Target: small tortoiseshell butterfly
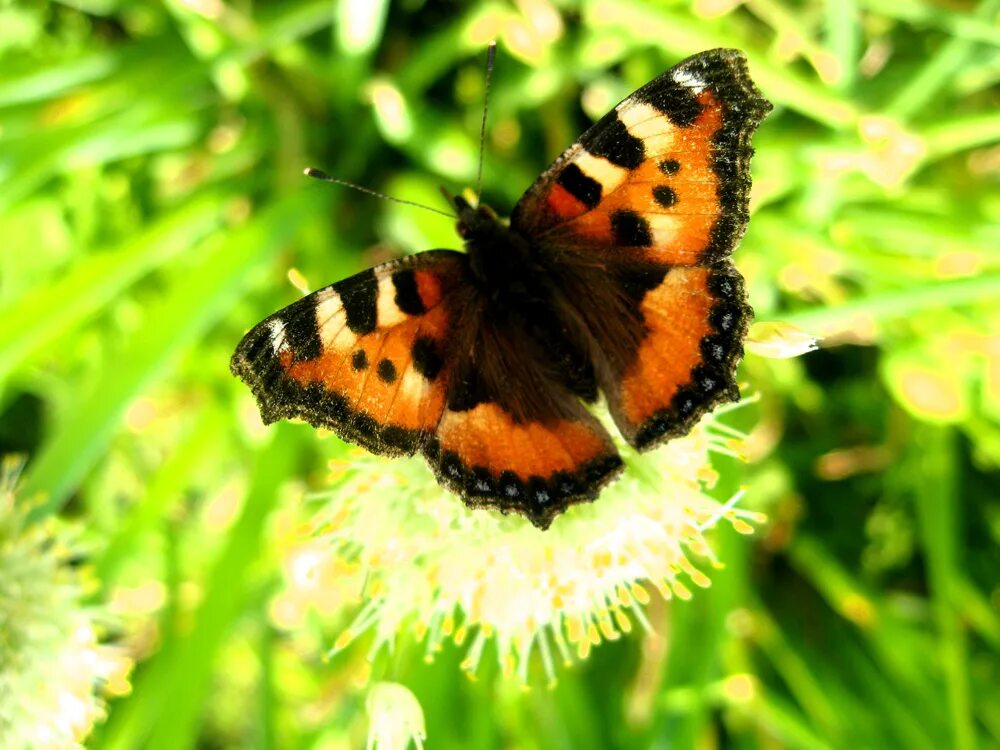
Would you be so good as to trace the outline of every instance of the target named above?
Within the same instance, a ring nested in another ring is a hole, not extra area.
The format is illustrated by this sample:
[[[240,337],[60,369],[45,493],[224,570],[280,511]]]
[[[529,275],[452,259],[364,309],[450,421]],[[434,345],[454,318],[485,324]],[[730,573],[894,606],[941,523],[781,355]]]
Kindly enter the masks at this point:
[[[728,259],[747,226],[752,134],[771,107],[749,78],[744,54],[720,48],[690,57],[632,94],[591,127],[538,178],[516,205],[508,224],[486,206],[473,207],[461,197],[452,198],[466,251],[434,250],[382,264],[315,292],[268,317],[245,336],[232,356],[231,369],[253,390],[265,423],[296,416],[380,455],[424,454],[441,484],[459,494],[468,505],[520,512],[542,529],[571,504],[593,499],[624,465],[609,434],[587,409],[602,392],[616,427],[629,444],[641,451],[688,432],[700,417],[722,401],[739,399],[735,373],[752,310],[746,301],[743,278]]]

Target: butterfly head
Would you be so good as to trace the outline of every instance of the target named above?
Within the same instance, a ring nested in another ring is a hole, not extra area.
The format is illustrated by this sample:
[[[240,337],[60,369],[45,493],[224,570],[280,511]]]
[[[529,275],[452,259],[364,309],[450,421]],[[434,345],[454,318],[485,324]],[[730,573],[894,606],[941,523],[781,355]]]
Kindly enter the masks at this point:
[[[498,215],[488,206],[481,204],[473,208],[462,196],[454,196],[451,200],[458,213],[456,228],[460,237],[467,241],[493,233],[496,229],[499,223]]]
[[[532,261],[530,248],[525,239],[511,229],[490,207],[481,204],[475,207],[460,196],[449,197],[457,212],[456,230],[465,243],[473,276],[481,285],[481,291],[491,298],[503,297],[510,289],[523,286],[522,277],[526,268],[536,268]]]

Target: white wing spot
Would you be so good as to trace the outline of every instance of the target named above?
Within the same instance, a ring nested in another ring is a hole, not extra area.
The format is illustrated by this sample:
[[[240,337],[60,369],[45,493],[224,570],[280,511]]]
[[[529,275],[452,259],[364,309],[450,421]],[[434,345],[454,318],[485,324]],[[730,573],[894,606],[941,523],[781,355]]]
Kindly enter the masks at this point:
[[[333,289],[326,289],[316,293],[316,302],[315,313],[317,328],[324,348],[335,348],[342,351],[354,349],[358,338],[346,325],[346,315],[339,296]]]
[[[578,154],[575,163],[584,173],[601,184],[603,194],[607,195],[617,188],[624,181],[628,174],[628,170],[614,164],[605,158],[595,156],[584,150]]]
[[[407,314],[401,311],[395,301],[396,289],[390,274],[378,279],[378,288],[376,300],[377,306],[377,322],[380,327],[385,327],[397,325],[407,319]]]
[[[423,377],[415,370],[411,367],[407,367],[401,379],[398,399],[410,403],[419,402],[427,389],[427,383]]]
[[[673,79],[676,83],[692,90],[699,95],[707,86],[705,82],[701,79],[689,72],[684,70],[679,70],[674,72]]]
[[[618,117],[632,136],[643,141],[644,149],[647,154],[658,154],[668,152],[673,146],[677,129],[665,115],[649,104],[628,99],[617,107]]]
[[[658,213],[643,214],[650,228],[654,253],[656,248],[662,248],[665,255],[669,255],[672,242],[677,235],[678,229],[683,222],[677,215]]]
[[[270,331],[270,340],[275,355],[278,355],[290,349],[286,340],[284,331],[285,325],[283,321],[279,319],[274,319],[268,324]]]

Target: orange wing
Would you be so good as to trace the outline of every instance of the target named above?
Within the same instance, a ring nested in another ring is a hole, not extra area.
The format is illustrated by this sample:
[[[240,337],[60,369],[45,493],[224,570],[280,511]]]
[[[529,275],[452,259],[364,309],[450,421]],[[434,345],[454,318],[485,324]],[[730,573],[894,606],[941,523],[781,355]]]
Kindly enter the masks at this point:
[[[742,278],[727,259],[747,228],[752,134],[771,106],[751,82],[743,54],[735,50],[711,50],[685,60],[624,100],[560,157],[524,195],[513,212],[511,227],[531,237],[540,255],[558,270],[565,303],[572,306],[595,343],[599,382],[619,430],[634,447],[644,449],[687,432],[700,417],[721,401],[739,398],[735,375],[752,310],[747,304]]]
[[[515,511],[528,517],[539,528],[546,529],[554,518],[572,504],[595,499],[603,486],[617,476],[623,464],[608,434],[594,418],[582,408],[574,419],[519,422],[495,403],[483,403],[468,411],[445,411],[436,438],[428,444],[425,453],[440,482],[460,495],[472,507],[494,507],[504,512]]]
[[[244,337],[232,357],[231,370],[252,388],[266,424],[282,418],[299,417],[315,426],[329,428],[345,439],[382,455],[412,454],[435,431],[445,406],[447,374],[445,364],[447,344],[455,314],[448,300],[465,280],[466,255],[449,251],[432,251],[386,263],[314,292],[261,322]]]
[[[753,310],[746,304],[742,278],[729,261],[721,261],[711,266],[673,267],[664,276],[662,282],[647,292],[640,303],[640,310],[646,333],[629,364],[615,373],[615,378],[604,387],[609,407],[617,425],[628,442],[642,451],[665,440],[686,434],[703,415],[722,402],[740,399],[735,373],[743,352],[742,345]]]
[[[638,260],[674,265],[686,265],[717,260],[729,254],[741,238],[748,219],[750,140],[753,132],[771,107],[749,79],[745,57],[738,50],[712,50],[689,58],[632,94],[592,127],[549,168],[523,196],[512,214],[511,227],[532,238],[545,252],[559,258],[577,252],[595,263],[595,255],[606,262]]]
[[[464,354],[454,362],[446,406],[435,437],[423,451],[441,483],[459,494],[473,507],[488,506],[524,514],[538,527],[545,529],[556,515],[572,504],[595,499],[603,486],[617,475],[623,464],[609,435],[553,370],[548,368],[541,345],[521,327],[506,325],[480,309],[470,315],[477,322],[460,334],[455,346]]]

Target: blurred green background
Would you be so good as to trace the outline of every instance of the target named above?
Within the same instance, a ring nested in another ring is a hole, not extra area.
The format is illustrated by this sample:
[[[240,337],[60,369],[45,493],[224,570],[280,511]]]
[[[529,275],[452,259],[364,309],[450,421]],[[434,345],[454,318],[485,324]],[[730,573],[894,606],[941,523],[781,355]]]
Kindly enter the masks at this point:
[[[449,219],[305,179],[305,165],[400,197],[440,207],[439,183],[454,191],[475,184],[486,40],[499,39],[484,165],[484,200],[506,214],[535,176],[592,121],[634,89],[690,53],[722,45],[746,51],[755,81],[776,107],[755,137],[754,219],[734,260],[746,276],[758,320],[791,322],[823,339],[822,350],[788,361],[748,356],[740,376],[759,401],[741,412],[747,462],[727,469],[727,484],[748,488],[743,504],[769,516],[752,538],[720,531],[713,542],[725,567],[691,602],[649,604],[648,617],[664,639],[635,633],[560,671],[556,688],[503,681],[487,659],[475,683],[459,673],[460,649],[447,646],[430,665],[405,631],[391,671],[422,702],[430,748],[1000,748],[1000,1],[794,0],[423,2],[416,0],[249,2],[0,2],[0,452],[28,455],[20,496],[35,523],[55,514],[83,525],[89,582],[82,603],[109,611],[106,633],[136,660],[127,694],[114,697],[86,743],[92,748],[350,748],[365,743],[364,646],[323,659],[353,610],[282,628],[271,605],[285,588],[281,558],[303,518],[302,492],[324,487],[328,461],[346,456],[346,447],[300,424],[261,428],[250,394],[228,374],[228,356],[247,327],[299,296],[287,274],[315,288],[399,253],[460,245]]]

